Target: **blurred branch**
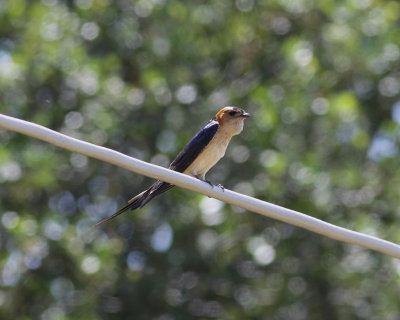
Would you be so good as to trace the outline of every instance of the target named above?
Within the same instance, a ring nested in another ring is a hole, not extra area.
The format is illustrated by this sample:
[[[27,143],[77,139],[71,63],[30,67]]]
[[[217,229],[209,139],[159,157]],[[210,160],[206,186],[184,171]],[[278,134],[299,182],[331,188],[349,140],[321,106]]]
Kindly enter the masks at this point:
[[[218,199],[227,203],[235,205],[247,210],[306,229],[333,239],[362,246],[385,254],[400,259],[400,246],[395,244],[375,237],[360,233],[336,226],[301,213],[241,194],[225,189],[224,191],[220,188],[216,187],[212,188],[206,183],[186,175],[133,158],[107,148],[102,147],[64,135],[39,125],[4,115],[0,114],[0,127],[27,135],[50,143],[71,151],[80,153],[115,165],[146,176],[168,182],[181,187]]]

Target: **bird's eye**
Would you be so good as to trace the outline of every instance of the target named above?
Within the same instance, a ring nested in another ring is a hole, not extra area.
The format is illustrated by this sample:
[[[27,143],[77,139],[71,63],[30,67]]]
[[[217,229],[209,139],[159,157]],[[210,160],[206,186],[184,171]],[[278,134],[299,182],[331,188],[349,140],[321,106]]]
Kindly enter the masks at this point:
[[[230,110],[229,115],[233,116],[238,112],[234,111],[231,111]]]

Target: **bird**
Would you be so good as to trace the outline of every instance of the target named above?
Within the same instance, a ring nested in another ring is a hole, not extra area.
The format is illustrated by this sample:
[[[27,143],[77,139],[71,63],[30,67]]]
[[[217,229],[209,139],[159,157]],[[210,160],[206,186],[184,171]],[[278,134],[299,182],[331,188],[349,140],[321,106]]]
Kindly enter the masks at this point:
[[[194,177],[213,186],[211,182],[205,179],[206,174],[225,154],[228,145],[232,137],[241,133],[244,125],[244,120],[251,115],[241,108],[231,106],[227,106],[218,111],[216,115],[204,125],[177,156],[170,165],[169,169],[175,171]],[[107,222],[130,209],[135,210],[144,206],[155,197],[174,187],[172,184],[157,180],[151,187],[130,199],[127,205],[110,216],[92,226],[97,227]]]

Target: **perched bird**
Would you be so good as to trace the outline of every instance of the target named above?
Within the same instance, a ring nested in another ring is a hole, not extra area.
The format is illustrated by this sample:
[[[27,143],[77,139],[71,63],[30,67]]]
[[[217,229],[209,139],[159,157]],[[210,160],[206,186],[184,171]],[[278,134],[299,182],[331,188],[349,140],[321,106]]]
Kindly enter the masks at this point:
[[[228,106],[221,109],[212,120],[208,121],[176,157],[174,161],[170,164],[169,169],[189,175],[213,185],[205,179],[205,175],[224,155],[227,147],[232,137],[242,132],[244,119],[251,115],[240,108]],[[96,227],[116,217],[129,209],[134,210],[145,205],[156,196],[161,194],[175,186],[169,183],[158,180],[149,188],[129,200],[127,205],[115,213],[111,217],[106,218],[94,225]]]

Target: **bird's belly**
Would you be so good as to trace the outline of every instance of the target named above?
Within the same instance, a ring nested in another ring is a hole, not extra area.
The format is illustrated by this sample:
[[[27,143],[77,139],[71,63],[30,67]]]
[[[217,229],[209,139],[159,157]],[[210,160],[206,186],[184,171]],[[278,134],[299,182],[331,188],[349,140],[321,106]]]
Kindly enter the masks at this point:
[[[210,145],[205,148],[193,162],[184,172],[186,174],[197,176],[203,179],[205,175],[224,155],[227,147],[227,143],[210,143]]]

